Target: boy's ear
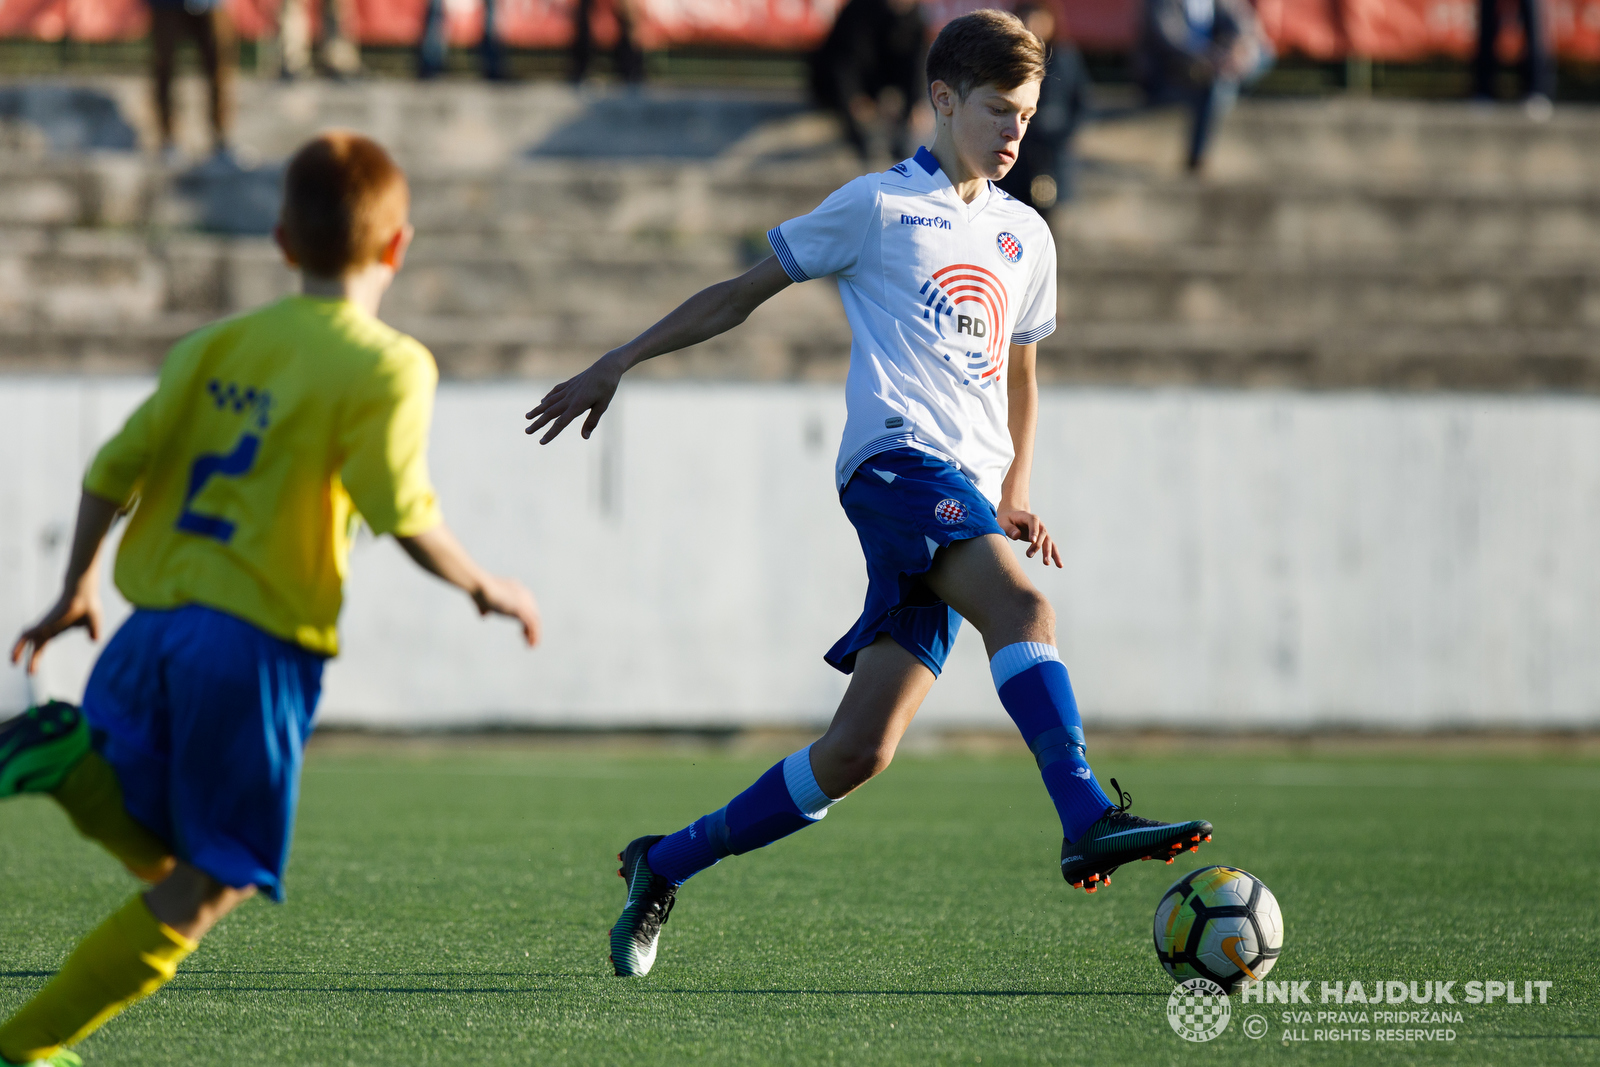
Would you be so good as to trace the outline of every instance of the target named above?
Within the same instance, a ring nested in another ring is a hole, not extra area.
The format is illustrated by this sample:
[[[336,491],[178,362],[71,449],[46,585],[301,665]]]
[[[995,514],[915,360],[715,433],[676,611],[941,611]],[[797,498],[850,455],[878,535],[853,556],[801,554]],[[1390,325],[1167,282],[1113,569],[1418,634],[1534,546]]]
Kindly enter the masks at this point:
[[[298,261],[288,243],[282,223],[275,225],[273,232],[274,241],[280,249],[288,265],[292,268],[298,268]]]
[[[405,254],[414,235],[414,229],[408,222],[394,233],[385,245],[380,257],[382,265],[394,271],[398,271],[403,264]]]
[[[945,117],[951,117],[959,102],[956,92],[950,85],[942,80],[934,80],[929,87],[929,94],[930,100],[936,112]]]

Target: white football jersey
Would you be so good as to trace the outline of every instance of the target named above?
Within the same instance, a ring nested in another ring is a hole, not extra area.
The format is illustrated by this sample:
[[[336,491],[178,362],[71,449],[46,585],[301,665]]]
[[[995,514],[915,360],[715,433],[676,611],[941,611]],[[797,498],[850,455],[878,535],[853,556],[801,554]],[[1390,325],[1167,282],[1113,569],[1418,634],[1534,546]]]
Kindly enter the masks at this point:
[[[922,147],[914,157],[884,172],[860,177],[840,188],[809,214],[775,226],[767,235],[786,273],[797,282],[834,274],[853,335],[847,383],[847,422],[835,470],[840,491],[862,461],[891,448],[910,447],[944,456],[958,466],[991,501],[998,502],[1002,481],[1014,454],[1007,423],[1006,363],[1009,345],[1039,341],[1055,330],[1056,260],[1052,234],[1039,214],[989,183],[970,205],[962,201],[930,151]]]

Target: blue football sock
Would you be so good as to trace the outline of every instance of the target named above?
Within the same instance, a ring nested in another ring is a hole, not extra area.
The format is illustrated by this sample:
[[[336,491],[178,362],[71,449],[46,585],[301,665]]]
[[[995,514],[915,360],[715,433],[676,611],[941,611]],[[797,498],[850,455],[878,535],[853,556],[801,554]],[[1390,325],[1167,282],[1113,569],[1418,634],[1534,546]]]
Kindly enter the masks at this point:
[[[651,846],[647,859],[653,873],[679,884],[728,855],[736,855],[760,848],[820,820],[835,801],[827,797],[817,783],[810,766],[810,745],[771,767],[756,782],[721,809],[702,818]]]
[[[1018,642],[1000,649],[991,660],[991,672],[1001,700],[1036,758],[1047,789],[1057,809],[1066,839],[1076,840],[1113,805],[1097,784],[1087,762],[1081,721],[1067,671],[1053,645],[1035,642]]]

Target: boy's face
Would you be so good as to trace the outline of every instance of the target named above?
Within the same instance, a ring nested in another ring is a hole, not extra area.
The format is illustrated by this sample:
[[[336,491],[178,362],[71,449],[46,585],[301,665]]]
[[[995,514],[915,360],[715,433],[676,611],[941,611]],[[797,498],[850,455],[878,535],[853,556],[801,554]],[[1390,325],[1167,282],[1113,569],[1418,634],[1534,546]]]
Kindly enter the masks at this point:
[[[1006,91],[989,84],[974,87],[963,100],[943,81],[934,81],[931,95],[938,115],[948,119],[955,149],[967,169],[974,174],[992,180],[1003,178],[1016,161],[1020,142],[1037,107],[1041,83],[1035,79]]]

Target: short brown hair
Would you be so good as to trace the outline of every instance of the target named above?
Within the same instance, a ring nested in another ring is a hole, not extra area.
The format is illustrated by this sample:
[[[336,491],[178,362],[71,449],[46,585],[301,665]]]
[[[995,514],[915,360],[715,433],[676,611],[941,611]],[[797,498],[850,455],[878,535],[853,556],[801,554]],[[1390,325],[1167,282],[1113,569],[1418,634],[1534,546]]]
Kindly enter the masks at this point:
[[[376,141],[349,131],[332,131],[321,134],[298,150],[287,167],[280,223],[286,248],[305,272],[324,277],[340,277],[378,260],[391,236],[407,222],[409,192],[403,171]]]
[[[991,84],[1002,90],[1009,90],[1044,77],[1046,55],[1043,44],[1013,14],[993,9],[982,9],[952,20],[940,31],[929,50],[926,65],[927,82],[944,81],[963,99],[977,86]]]

